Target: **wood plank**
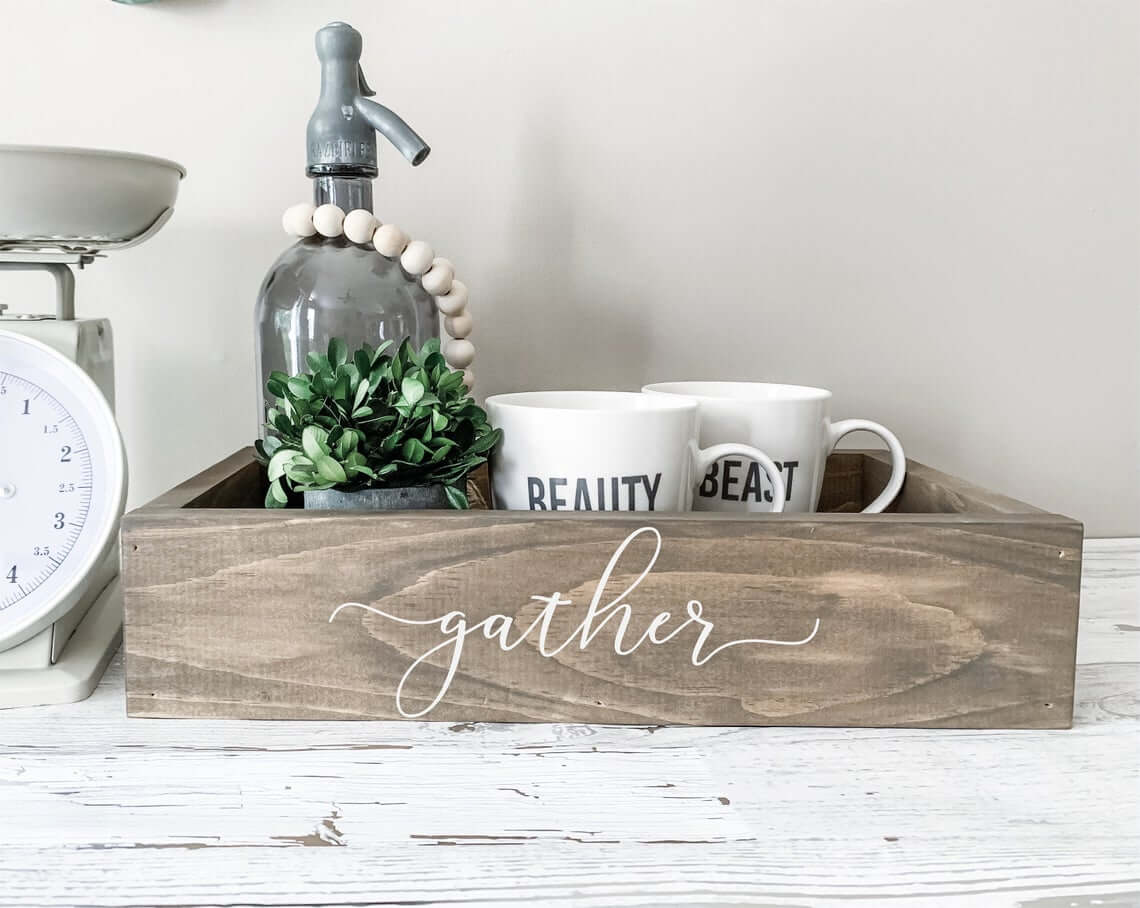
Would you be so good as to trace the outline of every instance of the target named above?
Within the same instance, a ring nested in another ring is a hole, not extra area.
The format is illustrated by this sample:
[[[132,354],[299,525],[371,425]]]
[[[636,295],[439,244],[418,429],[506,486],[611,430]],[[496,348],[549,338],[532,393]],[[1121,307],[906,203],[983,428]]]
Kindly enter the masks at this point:
[[[835,451],[828,457],[817,510],[821,512],[857,512],[861,510],[866,500],[863,487],[864,480],[863,451]]]
[[[580,721],[672,724],[899,725],[975,727],[1061,727],[1069,725],[1080,568],[1081,525],[1049,515],[890,515],[872,520],[846,513],[700,521],[687,514],[565,516],[502,512],[311,515],[302,512],[228,511],[143,509],[124,519],[129,711],[132,715],[264,718],[400,718],[394,691],[417,657],[445,640],[438,625],[407,627],[357,608],[328,619],[341,603],[354,602],[423,623],[462,608],[471,627],[499,613],[513,620],[512,641],[540,615],[532,598],[560,592],[575,604],[558,609],[550,623],[550,648],[571,637],[611,555],[635,528],[650,524],[662,534],[660,557],[634,593],[618,596],[651,561],[653,533],[641,533],[618,563],[601,599],[632,602],[629,640],[638,639],[659,612],[670,611],[676,629],[690,600],[700,600],[714,628],[710,646],[743,639],[801,641],[819,620],[818,635],[803,645],[741,645],[725,650],[700,668],[692,663],[697,625],[672,642],[617,656],[611,624],[586,650],[572,644],[551,659],[541,655],[534,632],[508,654],[478,634],[465,641],[458,671],[429,718],[444,721]],[[451,650],[443,650],[407,677],[405,713],[428,706],[443,685]]]
[[[905,513],[1042,514],[1047,512],[1018,500],[983,488],[960,478],[908,459],[907,474],[903,488],[890,510]],[[865,502],[870,502],[885,488],[890,476],[890,460],[888,452],[875,450],[862,451],[864,471],[863,490]]]
[[[253,447],[245,447],[177,486],[148,504],[146,508],[262,508],[264,501],[264,489],[260,489],[259,466],[256,462]]]

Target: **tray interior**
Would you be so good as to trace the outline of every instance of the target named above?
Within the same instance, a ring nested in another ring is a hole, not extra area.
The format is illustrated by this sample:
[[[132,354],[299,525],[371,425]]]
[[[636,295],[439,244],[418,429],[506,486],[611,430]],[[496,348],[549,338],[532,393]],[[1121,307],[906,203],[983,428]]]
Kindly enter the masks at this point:
[[[923,514],[1040,514],[1044,512],[1028,504],[981,488],[963,480],[908,459],[907,477],[900,495],[889,508],[889,512]],[[156,500],[152,506],[216,509],[221,508],[262,509],[267,485],[262,467],[254,460],[252,448],[246,448]],[[890,468],[886,452],[847,450],[834,452],[829,458],[818,510],[827,513],[857,513],[881,492],[889,478]],[[484,494],[487,487],[487,469],[483,468],[471,478]]]

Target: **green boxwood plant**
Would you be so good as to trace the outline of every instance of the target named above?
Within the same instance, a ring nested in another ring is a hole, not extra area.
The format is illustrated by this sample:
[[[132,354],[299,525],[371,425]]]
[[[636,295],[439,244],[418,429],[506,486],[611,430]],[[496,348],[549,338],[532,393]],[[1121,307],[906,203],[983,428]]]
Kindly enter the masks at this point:
[[[469,396],[461,373],[450,370],[440,352],[439,339],[430,339],[416,352],[406,339],[394,353],[389,354],[390,340],[375,349],[366,344],[350,356],[344,341],[334,337],[326,354],[312,352],[306,357],[310,371],[291,376],[273,371],[267,382],[267,390],[278,402],[267,414],[267,438],[255,444],[259,460],[267,467],[270,484],[264,504],[273,509],[287,506],[289,493],[335,488],[344,492],[370,488],[442,484],[451,507],[467,509],[466,480],[469,472],[484,462],[503,434],[489,425],[485,411]]]

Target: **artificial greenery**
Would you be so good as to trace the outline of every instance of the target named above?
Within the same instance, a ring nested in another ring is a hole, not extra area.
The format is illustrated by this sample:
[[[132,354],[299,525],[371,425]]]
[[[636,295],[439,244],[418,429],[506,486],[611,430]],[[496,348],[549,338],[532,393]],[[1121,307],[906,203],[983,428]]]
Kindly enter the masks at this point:
[[[484,462],[503,434],[488,424],[486,412],[469,397],[461,372],[450,370],[441,354],[438,339],[429,339],[417,353],[406,339],[392,355],[389,340],[376,349],[366,344],[350,357],[344,340],[333,338],[326,354],[310,352],[306,359],[311,371],[291,376],[275,370],[267,380],[267,390],[278,402],[267,414],[267,438],[255,444],[259,459],[267,467],[270,484],[264,504],[273,509],[287,506],[289,493],[335,488],[341,491],[442,484],[451,507],[467,509],[466,479],[469,472]]]

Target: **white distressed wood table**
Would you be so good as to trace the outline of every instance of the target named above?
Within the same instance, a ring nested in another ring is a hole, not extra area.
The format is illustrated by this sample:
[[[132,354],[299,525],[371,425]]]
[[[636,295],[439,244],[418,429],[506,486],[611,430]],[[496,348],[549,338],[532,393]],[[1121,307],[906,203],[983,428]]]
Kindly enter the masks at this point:
[[[1102,540],[1087,543],[1078,659],[1076,727],[1072,731],[1034,732],[695,728],[128,720],[124,715],[122,666],[118,659],[91,700],[73,706],[0,712],[0,905],[325,905],[542,902],[589,905],[731,904],[1140,906],[1140,540]]]

